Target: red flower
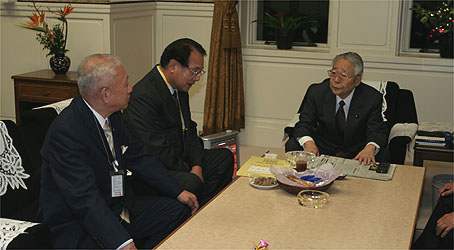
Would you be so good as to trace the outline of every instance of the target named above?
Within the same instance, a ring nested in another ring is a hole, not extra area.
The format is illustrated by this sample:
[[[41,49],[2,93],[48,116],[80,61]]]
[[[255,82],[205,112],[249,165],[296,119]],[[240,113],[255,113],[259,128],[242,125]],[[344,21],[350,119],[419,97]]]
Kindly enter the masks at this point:
[[[33,11],[32,16],[29,16],[29,18],[33,23],[34,24],[36,25],[34,26],[39,25],[39,19],[38,15],[34,12]]]
[[[28,29],[32,30],[37,32],[36,36],[38,41],[43,47],[43,48],[48,50],[47,56],[52,55],[63,55],[68,51],[66,48],[66,44],[68,32],[68,23],[66,17],[68,15],[72,12],[74,8],[70,4],[66,5],[62,8],[53,11],[48,7],[49,12],[55,14],[62,23],[51,26],[46,22],[45,17],[45,13],[39,9],[32,0],[34,10],[29,18],[31,22],[23,24],[19,24],[19,26]]]
[[[43,23],[44,22],[45,14],[44,12],[41,12],[40,21],[40,23]]]
[[[70,5],[65,5],[63,11],[61,8],[59,11],[60,16],[64,17],[64,16],[68,15],[73,11],[74,7],[71,7],[71,3]]]
[[[284,18],[286,14],[285,12],[281,12],[274,15],[279,18],[281,26],[283,27],[281,28],[285,28],[285,25]]]

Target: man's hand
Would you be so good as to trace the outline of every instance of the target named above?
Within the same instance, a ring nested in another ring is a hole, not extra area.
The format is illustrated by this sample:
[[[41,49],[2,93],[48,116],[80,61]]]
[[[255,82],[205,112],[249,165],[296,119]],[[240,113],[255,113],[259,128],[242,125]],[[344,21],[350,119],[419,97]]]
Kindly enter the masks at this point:
[[[137,249],[134,243],[135,242],[132,242],[122,248],[122,250],[135,250]]]
[[[437,222],[436,229],[436,235],[442,237],[440,238],[444,238],[453,228],[454,224],[454,212],[452,212],[442,216]]]
[[[449,182],[445,184],[438,190],[438,198],[440,198],[440,196],[444,196],[449,195],[454,193],[454,182]]]
[[[314,141],[310,140],[306,142],[305,141],[304,147],[305,149],[304,150],[305,152],[309,152],[313,153],[317,156],[319,156],[319,152],[318,148],[315,143]]]
[[[199,204],[195,195],[185,190],[176,198],[182,203],[188,205],[191,209],[193,214],[196,212],[199,207]]]
[[[190,173],[192,173],[196,175],[200,178],[201,182],[204,183],[204,180],[202,172],[202,167],[197,165],[195,167],[194,165],[190,171]]]
[[[358,153],[358,154],[354,159],[354,160],[358,160],[359,165],[361,165],[363,162],[364,164],[365,165],[369,165],[371,162],[376,163],[375,160],[375,146],[371,144],[367,144],[362,151]]]

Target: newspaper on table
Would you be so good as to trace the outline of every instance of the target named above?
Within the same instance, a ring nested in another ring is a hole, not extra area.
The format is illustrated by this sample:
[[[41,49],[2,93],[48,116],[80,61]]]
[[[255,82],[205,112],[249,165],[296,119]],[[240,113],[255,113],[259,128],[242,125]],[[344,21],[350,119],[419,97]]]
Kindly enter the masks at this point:
[[[315,158],[315,161],[311,165],[312,168],[315,168],[327,163],[331,163],[335,169],[341,171],[345,175],[363,178],[375,179],[380,180],[392,180],[393,175],[396,167],[395,164],[391,164],[387,173],[377,173],[374,166],[370,165],[359,165],[357,160],[348,159],[332,156],[324,155]]]

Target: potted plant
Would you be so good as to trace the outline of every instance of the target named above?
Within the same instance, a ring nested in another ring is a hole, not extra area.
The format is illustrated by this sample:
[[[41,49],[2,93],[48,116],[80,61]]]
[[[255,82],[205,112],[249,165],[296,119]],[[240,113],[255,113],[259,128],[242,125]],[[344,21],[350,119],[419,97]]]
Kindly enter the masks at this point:
[[[50,59],[50,65],[53,71],[57,74],[65,74],[68,70],[70,66],[70,59],[65,55],[68,51],[66,48],[68,33],[68,23],[66,18],[74,9],[71,4],[63,6],[65,7],[56,11],[47,10],[56,15],[58,20],[62,22],[61,24],[55,24],[54,26],[50,26],[45,19],[45,12],[39,9],[33,1],[34,12],[28,18],[32,21],[18,26],[32,30],[37,31],[36,38],[43,48],[48,50],[47,56],[52,56]]]
[[[295,29],[299,28],[303,23],[310,21],[311,17],[301,16],[297,17],[293,17],[286,14],[286,12],[282,12],[272,15],[266,11],[263,20],[256,20],[252,22],[261,22],[265,25],[275,30],[276,34],[276,43],[278,49],[291,49],[293,43],[294,33]]]
[[[449,0],[444,2],[439,6],[437,10],[429,10],[418,5],[416,7],[410,8],[416,16],[416,17],[420,19],[420,22],[430,29],[427,39],[438,39],[439,41],[440,56],[447,58],[453,58],[453,27],[454,23],[453,14],[454,14],[453,1]]]

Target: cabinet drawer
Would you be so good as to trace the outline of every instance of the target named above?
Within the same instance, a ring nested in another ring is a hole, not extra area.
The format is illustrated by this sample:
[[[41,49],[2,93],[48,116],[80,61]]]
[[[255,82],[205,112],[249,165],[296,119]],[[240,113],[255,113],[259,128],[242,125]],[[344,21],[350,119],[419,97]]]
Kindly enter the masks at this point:
[[[71,98],[77,95],[78,91],[76,85],[73,87],[69,85],[58,85],[34,84],[22,83],[18,85],[20,95],[19,99],[47,100],[62,100],[66,99]]]

